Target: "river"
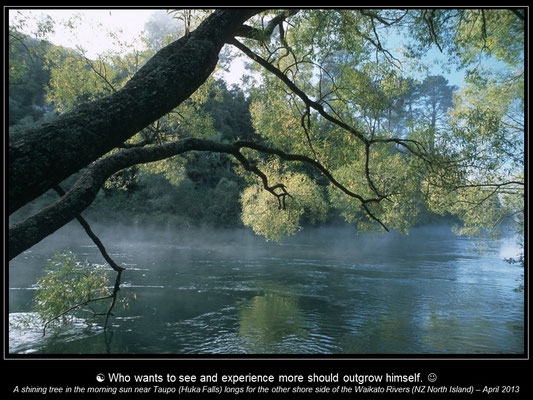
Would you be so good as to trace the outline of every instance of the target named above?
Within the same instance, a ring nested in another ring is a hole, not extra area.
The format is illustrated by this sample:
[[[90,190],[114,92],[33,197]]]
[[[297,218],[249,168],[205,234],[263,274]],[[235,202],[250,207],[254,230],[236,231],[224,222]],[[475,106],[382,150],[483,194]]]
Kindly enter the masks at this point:
[[[121,293],[131,300],[126,309],[117,307],[107,332],[80,319],[60,331],[48,331],[44,337],[39,327],[25,327],[12,323],[29,313],[36,279],[54,252],[69,249],[90,262],[104,263],[98,251],[77,225],[71,224],[9,262],[9,352],[21,354],[174,354],[258,354],[443,355],[508,355],[524,353],[524,293],[513,291],[523,280],[523,269],[502,260],[516,255],[517,248],[512,239],[486,242],[481,251],[472,240],[456,236],[446,227],[416,228],[407,236],[396,234],[355,234],[350,228],[325,228],[307,229],[280,243],[268,243],[248,230],[154,230],[141,227],[95,229],[116,261],[125,267]]]

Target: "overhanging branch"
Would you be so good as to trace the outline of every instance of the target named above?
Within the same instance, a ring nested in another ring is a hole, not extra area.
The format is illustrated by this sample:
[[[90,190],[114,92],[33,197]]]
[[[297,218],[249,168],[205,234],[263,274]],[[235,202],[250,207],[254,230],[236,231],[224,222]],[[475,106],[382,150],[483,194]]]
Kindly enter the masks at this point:
[[[9,228],[9,260],[40,241],[76,217],[93,202],[102,185],[109,176],[123,169],[137,164],[157,161],[190,151],[206,151],[224,153],[232,155],[242,164],[244,168],[260,177],[265,189],[277,197],[281,208],[285,206],[286,197],[291,197],[282,183],[270,185],[265,174],[247,160],[240,152],[240,148],[249,148],[267,154],[275,155],[287,161],[294,161],[306,163],[316,168],[335,186],[351,197],[360,201],[363,208],[370,218],[379,223],[384,229],[389,230],[369,209],[367,204],[382,201],[380,197],[367,199],[351,191],[335,179],[331,173],[317,161],[302,155],[292,154],[252,142],[238,141],[232,144],[226,144],[204,139],[190,138],[161,145],[139,148],[126,149],[95,162],[91,164],[67,193],[54,203],[33,215]]]
[[[403,147],[413,154],[425,161],[428,165],[431,164],[425,150],[421,144],[413,140],[396,138],[374,138],[368,139],[364,133],[327,112],[321,104],[311,99],[293,82],[280,70],[275,66],[254,52],[242,43],[235,39],[231,39],[229,43],[235,46],[245,54],[277,77],[288,87],[290,91],[296,95],[303,101],[306,106],[308,116],[310,107],[318,112],[323,118],[346,131],[354,136],[364,144],[365,148],[365,174],[369,187],[376,196],[378,201],[388,197],[378,190],[370,175],[369,162],[369,154],[371,146],[375,143],[393,143]],[[316,154],[310,142],[308,132],[304,124],[304,117],[302,117],[302,126],[306,135],[312,151]],[[370,217],[378,222],[386,229],[386,228],[365,206],[365,210]],[[363,204],[369,201],[360,199]],[[354,194],[346,193],[357,198]]]
[[[263,153],[275,155],[287,161],[296,161],[308,164],[314,167],[322,173],[329,181],[331,183],[347,195],[360,201],[361,205],[368,216],[373,220],[378,223],[388,232],[389,230],[385,224],[371,212],[368,206],[369,203],[378,203],[384,199],[384,196],[366,199],[362,197],[362,196],[351,191],[334,178],[330,171],[317,161],[306,156],[295,154],[290,154],[278,149],[274,149],[269,147],[252,142],[244,141],[239,141],[234,144],[239,147],[249,148]]]
[[[327,113],[321,104],[312,100],[285,75],[277,68],[266,60],[259,56],[246,46],[237,40],[233,39],[228,42],[236,47],[267,70],[274,74],[277,77],[309,107],[318,112],[322,117],[347,131],[366,144],[368,141],[364,133],[352,127],[340,120]]]
[[[174,109],[198,89],[213,72],[218,61],[219,52],[228,38],[233,36],[245,21],[264,9],[229,8],[216,10],[191,34],[172,43],[160,50],[133,76],[123,88],[100,100],[82,104],[75,109],[59,116],[51,122],[18,131],[9,132],[9,210],[10,214],[115,148],[151,123]]]
[[[235,149],[230,146],[210,141],[191,138],[156,146],[126,149],[97,161],[90,165],[68,192],[57,201],[21,222],[14,225],[9,229],[9,260],[48,236],[77,216],[92,203],[105,180],[114,173],[136,164],[161,160],[190,150],[217,151],[231,153]]]

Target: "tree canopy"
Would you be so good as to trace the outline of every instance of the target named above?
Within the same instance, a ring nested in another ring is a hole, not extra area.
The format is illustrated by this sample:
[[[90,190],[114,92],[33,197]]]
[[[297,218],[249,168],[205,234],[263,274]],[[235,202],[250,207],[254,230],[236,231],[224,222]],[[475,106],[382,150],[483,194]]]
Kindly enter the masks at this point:
[[[38,58],[50,75],[45,99],[58,115],[36,125],[19,124],[9,131],[9,208],[10,214],[72,178],[62,198],[9,228],[9,259],[16,256],[82,213],[93,201],[102,187],[111,183],[116,173],[130,168],[162,176],[175,186],[186,180],[185,167],[196,154],[210,153],[225,159],[208,162],[222,169],[230,168],[242,179],[241,212],[243,223],[268,239],[278,240],[299,230],[304,221],[323,221],[332,209],[360,228],[408,231],[424,210],[457,216],[464,234],[495,233],[510,223],[520,232],[524,218],[524,36],[525,10],[521,9],[272,9],[175,10],[169,14],[179,22],[175,25],[152,22],[143,47],[131,49],[125,54],[104,54],[92,60],[81,51],[45,45]],[[256,75],[256,84],[246,87],[247,95],[234,93],[232,112],[223,112],[212,104],[230,96],[212,76],[228,45],[247,58]],[[10,27],[9,55],[10,89],[32,69],[20,55],[27,45],[15,22]],[[466,82],[460,89],[434,73],[420,74],[421,60],[429,51],[438,51],[448,67],[463,70]],[[241,190],[227,181],[220,183],[219,192]]]

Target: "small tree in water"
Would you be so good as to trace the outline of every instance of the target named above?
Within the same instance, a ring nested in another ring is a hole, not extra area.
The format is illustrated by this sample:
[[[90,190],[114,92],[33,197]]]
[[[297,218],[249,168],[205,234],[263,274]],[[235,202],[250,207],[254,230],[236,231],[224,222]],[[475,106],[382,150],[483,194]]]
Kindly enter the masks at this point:
[[[92,265],[78,261],[75,253],[67,252],[57,253],[49,262],[44,275],[37,280],[37,290],[34,300],[33,309],[44,323],[44,334],[48,325],[52,324],[59,326],[71,322],[76,318],[84,318],[89,319],[100,316],[108,317],[115,302],[116,294],[113,290],[109,277],[110,270],[101,265]],[[102,300],[113,299],[111,307],[106,311],[105,304]],[[124,302],[125,298],[120,300]]]

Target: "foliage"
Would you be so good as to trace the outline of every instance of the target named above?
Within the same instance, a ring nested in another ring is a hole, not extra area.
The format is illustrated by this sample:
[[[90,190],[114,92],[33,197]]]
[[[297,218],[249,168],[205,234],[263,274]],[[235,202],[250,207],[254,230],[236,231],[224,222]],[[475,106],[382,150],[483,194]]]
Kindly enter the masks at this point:
[[[246,44],[282,73],[274,77],[270,70],[262,70],[262,86],[254,90],[251,111],[255,130],[275,147],[319,160],[347,188],[365,199],[378,198],[366,204],[371,214],[362,209],[360,200],[351,198],[330,184],[329,197],[332,205],[350,222],[357,222],[360,228],[378,227],[376,218],[388,227],[406,232],[425,208],[442,215],[452,214],[462,220],[457,232],[473,235],[484,233],[497,234],[511,219],[523,224],[523,31],[521,19],[507,10],[308,10],[288,19],[285,29],[260,46],[251,39]],[[411,36],[406,57],[419,58],[434,45],[445,50],[458,65],[467,68],[467,83],[460,92],[441,76],[427,76],[421,83],[402,73],[400,57],[385,48],[383,31],[399,30],[400,20]],[[287,76],[294,85],[325,109],[308,110],[311,103],[278,79],[281,74]],[[490,60],[491,56],[508,64],[507,69],[492,61],[486,63],[498,72],[480,68],[475,61]],[[520,36],[509,46],[513,34]],[[335,118],[321,118],[327,113]],[[365,144],[365,139],[377,143]]]
[[[88,60],[84,56],[73,50],[58,47],[54,47],[47,53],[46,58],[47,65],[50,71],[50,79],[47,89],[47,101],[55,104],[58,112],[62,112],[67,111],[73,108],[81,102],[92,101],[110,94],[114,91],[114,84],[116,79],[116,74],[110,75],[113,70],[103,60],[95,61]]]
[[[210,88],[209,95],[202,107],[213,119],[213,126],[217,135],[217,139],[223,142],[231,142],[237,139],[257,139],[257,135],[252,126],[250,114],[250,99],[246,97],[242,89],[236,86],[228,89],[223,80],[216,80]]]
[[[212,200],[209,205],[205,207],[204,217],[204,223],[220,227],[227,227],[238,226],[240,221],[240,206],[238,201],[240,190],[240,186],[237,182],[224,177],[222,177],[209,196]]]
[[[524,18],[521,9],[294,9],[265,11],[246,23],[252,33],[238,45],[255,63],[251,67],[259,77],[246,96],[237,86],[229,89],[211,76],[188,100],[132,137],[124,146],[155,146],[191,136],[230,144],[242,138],[277,151],[268,155],[247,149],[243,156],[268,178],[267,185],[259,175],[234,168],[237,161],[227,155],[190,153],[121,171],[106,182],[103,204],[123,213],[125,208],[169,221],[169,215],[186,224],[211,222],[217,225],[235,224],[240,207],[243,223],[270,240],[279,240],[301,229],[305,223],[320,223],[336,212],[362,229],[387,228],[406,232],[430,213],[459,218],[458,232],[468,234],[497,234],[512,221],[516,232],[523,232],[524,210]],[[89,60],[82,49],[70,50],[49,46],[43,58],[50,77],[47,88],[47,99],[60,113],[74,108],[81,102],[94,100],[120,89],[158,49],[171,41],[188,34],[210,14],[209,10],[180,10],[158,15],[146,26],[145,49],[124,47],[122,52],[101,54],[96,60]],[[457,89],[445,77],[432,73],[421,76],[408,69],[436,47],[447,68],[457,67],[465,73],[465,85]],[[10,78],[21,79],[29,68],[20,50],[10,46]],[[266,186],[283,185],[288,194],[283,205]],[[273,157],[282,153],[303,156],[317,164],[295,162],[289,157]],[[394,49],[392,44],[402,36],[401,49]]]
[[[71,251],[57,253],[49,262],[44,275],[38,278],[36,286],[37,290],[34,299],[34,310],[39,316],[41,320],[46,322],[50,321],[64,323],[71,321],[76,317],[82,316],[91,316],[102,311],[92,307],[103,305],[92,302],[101,297],[106,297],[110,295],[109,269],[99,265],[91,265],[78,261],[76,256]]]
[[[45,86],[49,80],[49,71],[45,68],[43,60],[43,55],[51,45],[47,42],[29,38],[14,30],[10,30],[9,63],[9,123],[10,127],[30,125],[42,119],[51,115],[53,108],[46,104],[45,97]]]
[[[390,228],[399,230],[405,234],[410,227],[416,223],[419,212],[423,209],[419,178],[417,173],[420,163],[415,157],[408,161],[402,154],[387,155],[387,152],[375,152],[371,158],[372,168],[372,181],[375,188],[383,195],[387,196],[387,201],[385,201],[370,205],[373,212]],[[330,195],[333,204],[350,223],[358,223],[359,228],[365,230],[378,228],[366,213],[361,212],[358,202],[343,195],[330,186]],[[365,179],[365,169],[364,156],[335,170],[335,175],[344,182],[349,189],[357,193],[372,195],[372,190]],[[356,176],[362,177],[354,180],[354,171]]]
[[[244,191],[241,198],[242,206],[242,219],[244,224],[251,227],[257,233],[265,236],[267,240],[277,241],[296,232],[301,229],[301,220],[305,213],[312,223],[325,220],[327,211],[327,205],[322,189],[308,177],[304,174],[286,171],[275,161],[262,166],[270,181],[282,181],[291,197],[285,200],[285,207],[279,201],[257,184],[250,185]]]

